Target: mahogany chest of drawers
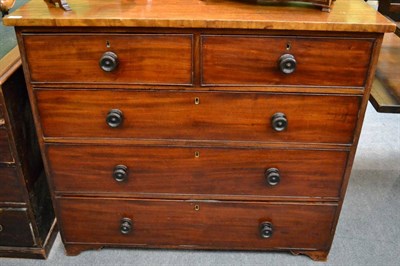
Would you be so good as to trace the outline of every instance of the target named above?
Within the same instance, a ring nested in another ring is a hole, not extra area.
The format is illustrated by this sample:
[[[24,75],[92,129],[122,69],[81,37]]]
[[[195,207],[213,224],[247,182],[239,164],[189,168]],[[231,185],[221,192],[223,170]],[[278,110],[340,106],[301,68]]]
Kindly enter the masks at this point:
[[[19,55],[17,47],[0,59],[0,194],[0,257],[21,257],[46,259],[57,233],[56,222],[51,202],[50,194],[45,177],[33,120]]]
[[[34,0],[5,20],[7,24],[16,26],[40,142],[63,240],[68,255],[75,255],[86,249],[96,249],[104,246],[247,250],[284,250],[308,255],[315,260],[325,260],[330,249],[349,178],[383,33],[394,30],[393,25],[360,1],[336,1],[330,14],[308,7],[287,7],[263,6],[227,1],[137,1],[130,3],[115,1],[68,1],[73,11],[69,13]]]

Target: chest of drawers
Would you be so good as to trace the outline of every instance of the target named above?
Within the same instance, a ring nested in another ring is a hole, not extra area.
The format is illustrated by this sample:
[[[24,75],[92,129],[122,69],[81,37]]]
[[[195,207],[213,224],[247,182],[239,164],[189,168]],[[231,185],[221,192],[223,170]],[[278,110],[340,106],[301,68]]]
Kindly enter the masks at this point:
[[[55,239],[57,232],[56,222],[51,203],[50,194],[43,171],[43,167],[36,135],[19,54],[17,47],[0,59],[0,257],[46,258]]]
[[[34,0],[18,12],[7,18],[6,23],[16,26],[40,141],[64,244],[68,255],[75,255],[86,249],[95,249],[107,246],[200,249],[256,250],[286,250],[307,255],[316,260],[325,260],[329,252],[349,178],[383,33],[394,29],[393,25],[361,2],[337,0],[331,14],[307,7],[260,6],[227,1],[136,1],[132,3],[92,1],[69,1],[74,13],[65,13],[60,9],[46,6],[44,2]]]

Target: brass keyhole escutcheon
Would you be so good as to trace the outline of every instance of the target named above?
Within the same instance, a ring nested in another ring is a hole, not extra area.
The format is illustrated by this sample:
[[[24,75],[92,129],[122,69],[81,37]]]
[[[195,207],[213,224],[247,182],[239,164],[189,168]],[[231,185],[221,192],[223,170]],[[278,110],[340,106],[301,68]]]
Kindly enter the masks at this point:
[[[111,47],[110,43],[111,42],[107,40],[106,43],[106,47],[109,48]]]
[[[194,208],[195,211],[199,211],[200,210],[200,206],[199,205],[195,205]]]
[[[200,100],[199,97],[195,97],[194,103],[197,105],[200,104]]]
[[[199,158],[200,156],[200,154],[197,150],[195,153],[195,158]]]

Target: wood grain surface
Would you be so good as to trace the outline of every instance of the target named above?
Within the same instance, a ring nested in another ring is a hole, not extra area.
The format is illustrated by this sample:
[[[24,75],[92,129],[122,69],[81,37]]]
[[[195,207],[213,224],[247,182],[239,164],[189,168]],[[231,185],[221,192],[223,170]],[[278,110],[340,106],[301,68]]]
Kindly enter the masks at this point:
[[[219,196],[233,195],[244,200],[251,195],[260,199],[271,197],[325,197],[338,198],[348,152],[304,150],[270,149],[238,149],[186,147],[156,147],[72,145],[47,145],[46,153],[49,159],[49,165],[56,193],[86,193],[123,195],[130,196],[164,197],[168,196],[183,197],[192,197],[196,194]],[[265,173],[268,168],[275,168],[279,169],[281,180],[278,185],[272,186],[267,183]],[[124,165],[128,168],[126,180],[118,183],[113,177],[113,172],[116,165]],[[198,151],[198,157],[194,156]]]
[[[375,79],[372,87],[370,100],[378,112],[393,113],[400,113],[400,37],[392,33],[385,35],[382,46],[377,67]]]
[[[57,200],[62,225],[62,233],[67,244],[78,243],[97,243],[105,245],[136,245],[142,247],[159,247],[168,246],[196,248],[243,249],[268,249],[279,248],[326,249],[329,245],[331,234],[332,222],[336,209],[335,204],[329,205],[316,204],[312,205],[250,202],[227,202],[148,200],[131,200],[75,198],[61,198]],[[259,224],[267,220],[273,224],[273,236],[268,239],[264,239],[259,236]],[[120,220],[125,217],[131,219],[133,227],[132,233],[125,235],[120,232]]]
[[[202,36],[202,83],[206,85],[281,85],[304,86],[344,86],[363,87],[368,73],[374,39],[328,38],[315,38],[296,36],[263,37],[257,36]],[[284,53],[293,55],[297,63],[296,70],[290,74],[282,73],[278,66],[279,60]]]
[[[157,84],[192,84],[192,35],[139,34],[132,35],[104,34],[89,35],[85,34],[49,34],[47,35],[24,35],[27,59],[30,66],[30,74],[33,82],[49,82],[104,83]],[[116,69],[110,72],[103,71],[99,65],[99,60],[107,50],[117,54],[119,63]],[[51,43],[56,49],[42,49]]]
[[[56,90],[36,90],[36,96],[44,137],[114,138],[169,139],[216,140],[284,142],[338,143],[345,144],[352,143],[355,125],[357,120],[360,98],[356,96],[336,96],[273,94],[261,93],[257,94],[249,93],[187,92],[101,90],[92,91]],[[271,117],[278,112],[285,113],[288,121],[288,129],[281,132],[273,130],[271,123]],[[106,122],[106,117],[111,109],[119,109],[123,114],[124,119],[121,125],[116,128],[109,127]],[[199,100],[199,104],[195,104],[196,96]]]
[[[151,27],[184,28],[225,28],[291,30],[324,31],[375,32],[395,31],[395,25],[374,10],[363,1],[357,0],[339,0],[335,1],[330,12],[321,12],[320,8],[299,5],[285,6],[274,6],[267,4],[256,4],[244,1],[220,0],[207,0],[203,1],[191,0],[157,0],[149,1],[145,0],[127,1],[92,0],[67,0],[73,11],[65,12],[61,9],[48,4],[42,0],[32,0],[23,7],[4,19],[4,24],[11,26],[22,26],[93,27]]]

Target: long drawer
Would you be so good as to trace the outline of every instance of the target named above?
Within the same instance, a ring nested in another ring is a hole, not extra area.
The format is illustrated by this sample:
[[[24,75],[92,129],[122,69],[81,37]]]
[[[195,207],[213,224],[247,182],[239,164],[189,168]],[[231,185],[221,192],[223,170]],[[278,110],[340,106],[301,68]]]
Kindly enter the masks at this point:
[[[23,186],[19,183],[18,178],[17,171],[15,167],[4,167],[0,166],[0,202],[20,202],[24,201],[22,187]]]
[[[361,98],[357,96],[337,96],[252,93],[190,92],[140,91],[96,90],[98,91],[58,90],[36,90],[36,96],[44,137],[105,138],[177,139],[216,140],[285,142],[339,143],[344,144],[352,143]]]
[[[61,82],[90,83],[97,82],[101,83],[158,84],[192,84],[192,35],[178,34],[84,34],[24,34],[23,38],[32,82]],[[44,49],[50,44],[58,49]],[[101,64],[105,70],[102,69]]]
[[[66,244],[73,243],[87,243],[109,245],[133,245],[154,247],[158,246],[196,248],[249,249],[295,248],[308,249],[325,249],[329,246],[336,206],[317,204],[310,205],[273,203],[215,202],[151,200],[132,200],[73,198],[58,198],[57,203],[62,225],[62,233]]]
[[[0,208],[0,246],[12,246],[31,247],[35,246],[34,237],[30,224],[26,208]]]
[[[216,36],[211,35],[202,37],[202,85],[230,85],[241,86],[259,85],[330,86],[364,87],[369,68],[374,39],[311,37],[294,37],[226,36]]]
[[[229,149],[182,147],[149,147],[105,146],[73,145],[48,145],[46,150],[49,160],[49,164],[55,192],[104,193],[113,193],[117,195],[149,195],[161,197],[166,195],[180,197],[197,194],[217,196],[233,195],[242,197],[255,196],[260,198],[279,196],[292,198],[297,197],[339,197],[341,182],[346,164],[347,152],[262,149]]]
[[[9,143],[8,134],[6,129],[0,127],[0,163],[9,162],[14,162],[14,160],[11,154]]]

